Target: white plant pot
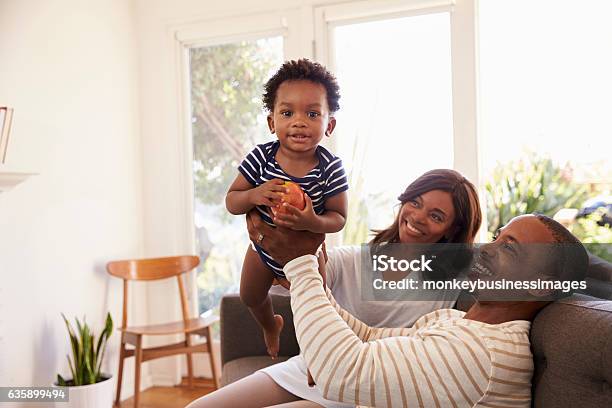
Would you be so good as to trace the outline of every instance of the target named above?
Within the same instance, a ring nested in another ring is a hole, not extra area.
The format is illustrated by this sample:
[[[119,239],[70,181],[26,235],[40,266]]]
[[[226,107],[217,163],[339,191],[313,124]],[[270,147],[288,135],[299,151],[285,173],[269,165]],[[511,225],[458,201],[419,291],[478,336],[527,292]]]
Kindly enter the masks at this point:
[[[56,402],[55,407],[58,408],[113,408],[113,403],[114,377],[102,373],[102,377],[109,377],[105,380],[94,384],[79,386],[73,386],[67,387],[69,394],[69,402]]]

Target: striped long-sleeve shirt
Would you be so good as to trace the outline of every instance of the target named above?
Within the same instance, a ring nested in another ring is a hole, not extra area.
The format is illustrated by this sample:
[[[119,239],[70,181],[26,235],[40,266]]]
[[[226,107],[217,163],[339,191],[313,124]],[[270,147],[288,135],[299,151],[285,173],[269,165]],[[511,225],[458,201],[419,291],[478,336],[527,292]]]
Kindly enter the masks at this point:
[[[464,313],[456,310],[442,309],[423,316],[410,328],[372,328],[359,321],[337,305],[330,292],[323,289],[316,256],[303,256],[286,264],[284,271],[291,284],[291,302],[297,339],[308,367],[325,398],[365,406],[390,407],[530,407],[533,364],[528,335],[530,326],[529,321],[514,321],[493,325],[462,318]]]
[[[329,198],[348,190],[348,180],[340,159],[322,146],[317,146],[315,153],[318,159],[318,164],[303,177],[296,177],[285,172],[275,159],[276,155],[281,143],[277,140],[257,145],[245,158],[241,163],[238,170],[253,187],[258,186],[273,179],[279,179],[292,181],[300,185],[304,192],[311,198],[314,212],[319,215],[325,212],[325,201]],[[283,278],[285,277],[281,266],[266,252],[262,248],[255,244],[255,248],[263,261],[273,272],[277,276]],[[268,208],[264,206],[256,206],[257,210],[262,219],[270,225],[274,225],[271,217],[268,212]]]

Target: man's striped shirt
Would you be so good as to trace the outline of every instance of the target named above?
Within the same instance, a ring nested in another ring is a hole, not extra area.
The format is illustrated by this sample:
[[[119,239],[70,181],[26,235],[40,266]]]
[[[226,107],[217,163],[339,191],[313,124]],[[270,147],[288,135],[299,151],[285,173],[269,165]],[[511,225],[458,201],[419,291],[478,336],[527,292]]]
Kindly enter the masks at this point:
[[[393,407],[529,407],[531,400],[531,382],[533,363],[529,340],[530,321],[514,321],[493,325],[462,318],[466,313],[451,309],[443,309],[424,315],[410,328],[372,328],[359,321],[336,304],[330,292],[323,289],[316,256],[304,256],[288,263],[284,269],[291,286],[291,303],[298,342],[309,369],[325,398],[362,406]]]

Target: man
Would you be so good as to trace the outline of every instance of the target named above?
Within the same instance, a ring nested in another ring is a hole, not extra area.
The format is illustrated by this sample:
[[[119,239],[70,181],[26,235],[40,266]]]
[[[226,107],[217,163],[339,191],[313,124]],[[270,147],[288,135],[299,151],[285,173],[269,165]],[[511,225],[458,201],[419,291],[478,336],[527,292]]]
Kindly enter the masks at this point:
[[[251,240],[257,240],[276,259],[280,261],[291,284],[291,300],[297,339],[310,371],[326,398],[366,406],[530,406],[533,364],[529,341],[530,322],[542,308],[548,304],[552,290],[532,287],[514,292],[512,300],[498,301],[486,300],[496,295],[495,289],[478,290],[475,294],[477,302],[465,313],[445,308],[425,315],[410,328],[370,328],[337,306],[329,291],[323,287],[315,254],[323,239],[323,235],[270,227],[262,223],[256,215],[251,215],[247,222]],[[572,234],[554,220],[540,215],[526,215],[514,219],[501,230],[494,242],[483,246],[472,270],[471,278],[486,281],[503,279],[512,281],[515,276],[521,281],[582,280],[588,263],[587,253]],[[554,250],[555,246],[564,247],[563,251]],[[544,251],[540,244],[548,244]]]

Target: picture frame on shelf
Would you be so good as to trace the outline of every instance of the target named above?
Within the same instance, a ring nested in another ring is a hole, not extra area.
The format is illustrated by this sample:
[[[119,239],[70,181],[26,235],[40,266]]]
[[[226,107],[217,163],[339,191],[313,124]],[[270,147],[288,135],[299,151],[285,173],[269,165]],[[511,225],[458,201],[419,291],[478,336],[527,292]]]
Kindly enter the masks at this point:
[[[2,106],[0,106],[0,164],[4,164],[6,160],[7,151],[12,122],[13,114],[13,108]]]

